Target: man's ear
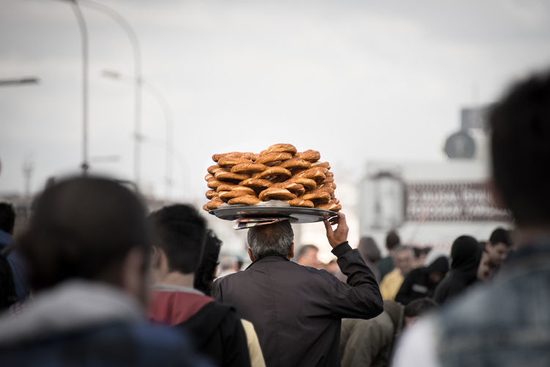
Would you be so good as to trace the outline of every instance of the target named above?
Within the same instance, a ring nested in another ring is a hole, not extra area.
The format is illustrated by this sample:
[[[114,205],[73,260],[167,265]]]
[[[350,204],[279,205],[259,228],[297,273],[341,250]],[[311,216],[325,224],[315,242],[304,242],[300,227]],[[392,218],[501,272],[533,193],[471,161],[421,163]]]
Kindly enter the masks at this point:
[[[287,256],[287,257],[290,261],[294,256],[294,243],[291,243],[291,246],[289,252]]]
[[[161,263],[162,255],[160,248],[153,246],[152,248],[151,265],[153,269],[157,269],[161,267]]]
[[[135,297],[145,305],[147,300],[147,290],[149,283],[146,260],[146,257],[143,249],[135,247],[129,251],[124,260],[121,267],[121,285],[124,290]]]
[[[491,177],[488,181],[487,184],[488,189],[492,198],[493,203],[497,208],[502,209],[508,209],[503,199],[502,198],[500,191],[496,184],[494,180],[495,179]]]
[[[247,249],[247,250],[249,257],[252,262],[256,261],[255,260],[250,248]]]

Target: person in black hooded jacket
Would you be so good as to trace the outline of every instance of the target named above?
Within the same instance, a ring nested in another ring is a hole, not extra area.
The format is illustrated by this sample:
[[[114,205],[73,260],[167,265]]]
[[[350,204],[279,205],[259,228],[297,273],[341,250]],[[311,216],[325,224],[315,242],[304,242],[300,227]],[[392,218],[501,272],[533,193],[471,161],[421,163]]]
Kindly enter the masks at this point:
[[[442,255],[433,258],[427,266],[414,269],[407,275],[394,300],[406,306],[412,301],[424,297],[432,298],[436,288],[443,279],[449,270],[449,262],[446,256]]]
[[[435,292],[434,299],[438,304],[442,305],[450,299],[462,293],[465,289],[473,284],[477,279],[477,272],[481,258],[482,250],[477,240],[470,236],[459,236],[453,243],[451,250],[451,270],[448,275],[438,286]]]

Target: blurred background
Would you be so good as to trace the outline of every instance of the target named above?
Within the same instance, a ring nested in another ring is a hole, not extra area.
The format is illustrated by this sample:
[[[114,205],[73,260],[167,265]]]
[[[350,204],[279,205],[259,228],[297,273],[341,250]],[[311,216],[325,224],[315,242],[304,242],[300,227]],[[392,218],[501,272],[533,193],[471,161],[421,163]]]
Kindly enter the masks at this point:
[[[484,183],[487,177],[486,111],[515,79],[550,65],[550,0],[430,1],[198,1],[124,1],[0,0],[0,199],[16,203],[23,224],[33,197],[43,189],[47,180],[67,174],[105,174],[119,178],[144,194],[152,210],[170,202],[190,202],[200,207],[206,202],[204,176],[213,154],[234,151],[258,152],[275,143],[291,143],[300,150],[315,149],[331,164],[338,187],[336,192],[350,221],[350,241],[354,247],[362,235],[373,235],[381,248],[386,231],[396,228],[406,244],[447,248],[456,236],[466,233],[485,240],[498,223],[509,224],[511,217],[493,206]],[[297,245],[313,243],[321,248],[320,258],[328,260],[330,255],[322,223],[297,226]],[[234,231],[231,224],[205,214],[225,243],[225,252],[243,253],[244,233]]]

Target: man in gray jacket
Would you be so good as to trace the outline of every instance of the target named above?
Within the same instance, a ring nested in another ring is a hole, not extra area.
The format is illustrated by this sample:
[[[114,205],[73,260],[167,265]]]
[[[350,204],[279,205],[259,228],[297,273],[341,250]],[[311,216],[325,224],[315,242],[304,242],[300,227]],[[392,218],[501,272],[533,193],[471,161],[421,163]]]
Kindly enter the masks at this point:
[[[314,366],[340,366],[339,349],[341,318],[372,318],[383,312],[383,302],[374,276],[357,250],[352,250],[347,242],[348,228],[344,214],[340,213],[333,224],[339,223],[335,231],[329,222],[325,222],[328,240],[342,272],[348,276],[347,284],[340,281],[326,271],[299,265],[289,261],[293,256],[294,249],[292,228],[288,221],[251,228],[248,233],[249,255],[252,263],[245,271],[226,276],[214,284],[214,296],[221,302],[234,306],[241,317],[252,322],[256,328],[267,367]]]

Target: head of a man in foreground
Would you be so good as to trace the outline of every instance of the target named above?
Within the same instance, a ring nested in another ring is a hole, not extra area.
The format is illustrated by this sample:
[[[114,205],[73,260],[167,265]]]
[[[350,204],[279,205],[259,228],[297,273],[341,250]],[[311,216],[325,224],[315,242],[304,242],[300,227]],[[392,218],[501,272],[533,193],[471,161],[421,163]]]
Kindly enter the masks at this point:
[[[146,301],[148,255],[150,250],[150,242],[145,220],[146,216],[145,208],[137,196],[115,181],[109,179],[94,177],[79,177],[62,180],[48,188],[42,193],[38,200],[28,228],[21,238],[17,245],[28,263],[31,288],[36,292],[45,291],[69,280],[85,280],[110,284],[134,296],[142,302]]]
[[[291,259],[294,255],[294,234],[290,222],[286,220],[271,224],[258,226],[250,228],[247,236],[247,240],[249,248],[248,251],[251,261],[256,261],[267,256],[279,256]]]

